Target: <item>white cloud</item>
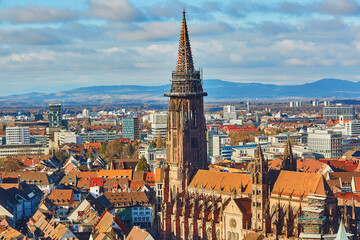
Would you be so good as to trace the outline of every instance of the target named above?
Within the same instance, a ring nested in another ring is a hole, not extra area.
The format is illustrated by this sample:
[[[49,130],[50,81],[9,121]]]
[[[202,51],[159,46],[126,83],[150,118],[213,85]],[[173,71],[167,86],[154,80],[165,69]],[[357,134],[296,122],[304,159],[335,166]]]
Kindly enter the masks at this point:
[[[90,0],[90,7],[93,13],[97,16],[106,19],[125,21],[130,21],[139,20],[144,18],[143,14],[130,3],[126,0]]]
[[[325,0],[319,4],[314,4],[314,9],[320,12],[321,12],[332,15],[352,15],[356,14],[360,12],[360,7],[358,3],[354,1],[348,0]]]
[[[26,53],[16,54],[11,54],[8,59],[11,61],[22,62],[26,62],[34,60],[46,61],[53,60],[55,59],[56,53],[52,51],[48,51],[44,50],[45,51],[37,52]]]
[[[126,31],[128,32],[121,32],[117,34],[117,39],[121,40],[132,41],[148,41],[165,39],[180,35],[180,27],[178,23],[168,22],[151,22],[149,23],[145,23],[139,24],[137,29]]]
[[[66,9],[59,9],[54,7],[36,6],[31,5],[24,7],[20,7],[7,8],[0,11],[0,21],[5,21],[16,24],[42,23],[49,22],[53,22],[68,21],[73,20],[77,18],[75,13],[70,10]]]

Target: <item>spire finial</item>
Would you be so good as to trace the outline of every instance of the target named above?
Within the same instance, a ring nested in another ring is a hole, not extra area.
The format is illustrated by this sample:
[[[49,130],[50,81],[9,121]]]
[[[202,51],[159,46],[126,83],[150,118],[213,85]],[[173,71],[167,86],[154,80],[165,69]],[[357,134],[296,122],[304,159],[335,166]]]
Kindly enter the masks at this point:
[[[185,8],[184,6],[183,9],[183,15],[185,18],[185,12],[186,14]]]

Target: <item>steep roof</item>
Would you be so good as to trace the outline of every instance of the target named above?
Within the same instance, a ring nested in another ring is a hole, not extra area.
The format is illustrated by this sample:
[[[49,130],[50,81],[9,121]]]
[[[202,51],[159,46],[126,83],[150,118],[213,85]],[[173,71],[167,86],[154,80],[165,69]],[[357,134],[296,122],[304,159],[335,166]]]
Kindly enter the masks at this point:
[[[19,172],[2,172],[1,174],[4,176],[20,176],[20,180],[23,181],[27,182],[28,184],[43,185],[48,185],[50,184],[49,181],[47,174],[44,172],[23,171],[22,171],[17,171]]]
[[[325,179],[321,174],[313,173],[307,173],[288,171],[281,171],[275,183],[271,194],[279,194],[289,196],[305,197],[310,194],[327,195],[333,195],[333,194]]]
[[[122,232],[123,232],[128,235],[129,231],[126,227],[121,221],[120,219],[110,213],[111,212],[106,211],[101,217],[97,224],[94,226],[93,231],[96,233],[108,233],[112,232],[113,228],[113,223],[115,223],[118,225]]]
[[[71,205],[74,201],[74,194],[72,189],[56,189],[48,195],[48,197],[55,205],[59,205],[66,206]]]
[[[297,170],[302,172],[313,173],[321,173],[330,168],[327,164],[313,159],[300,159],[298,160],[297,161]],[[269,169],[278,170],[280,170],[281,166],[281,159],[279,158],[277,158],[269,162]]]
[[[251,192],[251,175],[247,174],[227,173],[223,172],[219,172],[204,170],[199,170],[194,177],[189,186],[190,187],[209,189],[210,190],[211,188],[216,191],[221,191],[230,193],[235,190],[239,193],[239,189],[242,185],[243,193],[250,194]]]
[[[148,232],[136,226],[134,226],[127,237],[126,240],[150,240],[154,239]]]
[[[133,170],[129,170],[123,169],[121,170],[100,170],[97,174],[98,177],[114,178],[118,177],[121,178],[125,177],[131,180],[132,180],[133,176]]]
[[[114,207],[113,205],[108,199],[105,195],[100,195],[100,196],[96,198],[89,193],[85,198],[84,200],[88,201],[92,207],[100,213],[104,212],[106,210],[110,211],[115,208]]]
[[[108,200],[115,206],[113,207],[133,206],[135,205],[148,206],[151,204],[149,199],[145,192],[114,192],[116,193],[110,192],[105,192],[104,194]]]
[[[0,239],[25,239],[25,236],[20,232],[13,228],[9,226],[4,227],[1,229],[2,226],[0,225],[1,236]]]
[[[360,191],[360,177],[354,177],[354,182],[355,186],[354,186],[356,191]]]
[[[347,240],[349,239],[347,235],[346,230],[342,219],[339,227],[338,232],[336,236],[335,240]]]
[[[352,177],[360,177],[360,172],[329,172],[327,176],[328,176],[329,180],[336,180],[340,178],[341,178],[342,183],[348,183],[350,184]]]
[[[245,240],[261,240],[265,238],[261,233],[250,233],[246,235],[244,239]]]
[[[155,171],[155,176],[156,176],[155,180],[158,184],[158,182],[163,182],[163,168],[156,168]]]
[[[247,198],[238,198],[234,199],[234,201],[243,214],[246,215],[251,214],[251,199]]]

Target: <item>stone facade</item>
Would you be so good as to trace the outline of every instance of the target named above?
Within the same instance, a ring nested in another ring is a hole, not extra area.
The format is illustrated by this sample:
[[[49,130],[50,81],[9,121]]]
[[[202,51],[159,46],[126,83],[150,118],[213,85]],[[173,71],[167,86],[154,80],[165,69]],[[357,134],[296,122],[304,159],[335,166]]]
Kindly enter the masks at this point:
[[[168,117],[167,136],[167,157],[166,165],[169,171],[169,188],[174,195],[181,193],[190,182],[198,169],[207,169],[206,138],[206,127],[203,106],[203,97],[207,95],[202,88],[202,81],[200,71],[194,69],[184,10],[183,17],[176,70],[172,75],[172,84],[170,93],[164,95],[170,97],[170,101]]]

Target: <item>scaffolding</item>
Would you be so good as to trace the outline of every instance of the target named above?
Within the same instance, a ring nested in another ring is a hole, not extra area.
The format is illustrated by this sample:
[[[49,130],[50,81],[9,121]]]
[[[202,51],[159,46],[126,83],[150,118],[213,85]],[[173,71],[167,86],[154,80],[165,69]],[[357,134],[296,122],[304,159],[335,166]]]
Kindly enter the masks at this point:
[[[321,230],[326,221],[325,211],[326,201],[325,203],[326,197],[326,196],[312,194],[308,196],[307,195],[308,202],[308,206],[303,209],[304,214],[300,217],[298,219],[303,228],[303,234],[308,234],[312,235],[315,234],[317,235],[322,234]]]

